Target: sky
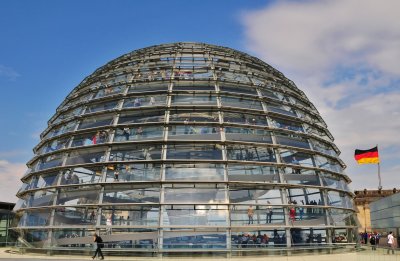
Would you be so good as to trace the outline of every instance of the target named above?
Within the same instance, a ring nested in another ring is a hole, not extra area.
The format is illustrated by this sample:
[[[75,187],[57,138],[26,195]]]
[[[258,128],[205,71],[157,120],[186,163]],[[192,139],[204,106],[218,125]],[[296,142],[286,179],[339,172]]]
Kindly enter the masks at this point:
[[[33,155],[32,149],[39,141],[39,135],[46,128],[48,120],[69,92],[96,69],[113,59],[136,49],[163,43],[186,41],[202,42],[230,47],[258,57],[282,72],[298,86],[316,106],[335,138],[335,142],[342,152],[341,157],[347,166],[346,173],[353,181],[350,185],[351,189],[378,188],[377,165],[357,165],[353,157],[354,149],[370,149],[378,144],[381,162],[382,185],[384,189],[399,188],[400,180],[400,70],[400,21],[397,14],[400,9],[400,0],[338,0],[324,1],[210,0],[194,1],[162,0],[133,1],[123,0],[109,1],[93,0],[43,1],[1,0],[0,5],[0,118],[2,122],[0,130],[0,201],[16,202],[15,195],[21,184],[20,179],[26,170],[26,163]]]

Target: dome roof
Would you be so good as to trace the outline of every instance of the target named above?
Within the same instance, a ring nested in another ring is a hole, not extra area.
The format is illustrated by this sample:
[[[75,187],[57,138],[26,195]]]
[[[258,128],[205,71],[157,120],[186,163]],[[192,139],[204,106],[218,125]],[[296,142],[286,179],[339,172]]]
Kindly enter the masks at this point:
[[[106,243],[139,251],[150,248],[157,252],[180,251],[184,248],[219,249],[223,251],[238,250],[243,247],[268,250],[267,246],[293,247],[312,244],[356,243],[352,195],[347,184],[351,181],[343,171],[345,166],[339,157],[339,151],[328,128],[315,107],[295,84],[278,71],[259,59],[229,48],[200,43],[175,43],[147,47],[124,55],[99,68],[75,87],[58,108],[41,135],[41,141],[34,149],[35,155],[28,163],[29,170],[22,179],[23,185],[17,194],[20,199],[15,208],[18,219],[17,230],[28,247],[67,249],[73,243],[79,249],[90,243],[92,232],[100,233]]]

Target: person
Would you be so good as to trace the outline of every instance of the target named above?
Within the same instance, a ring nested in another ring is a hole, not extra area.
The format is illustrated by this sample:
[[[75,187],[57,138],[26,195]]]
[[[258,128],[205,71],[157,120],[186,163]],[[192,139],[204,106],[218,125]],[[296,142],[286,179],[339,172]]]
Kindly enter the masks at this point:
[[[118,182],[119,180],[119,172],[120,171],[116,170],[114,172],[114,181]]]
[[[295,221],[296,211],[294,207],[295,206],[291,206],[289,212],[289,220],[293,222],[292,223]]]
[[[138,97],[136,97],[134,101],[134,107],[140,107],[141,105],[141,99]]]
[[[102,238],[96,234],[94,234],[94,238],[93,242],[97,243],[96,244],[96,250],[94,256],[92,256],[92,259],[95,259],[97,255],[102,257],[101,258],[103,261],[104,257],[104,256],[101,250],[101,249],[104,245]]]
[[[106,220],[106,233],[108,234],[112,234],[112,221],[111,217],[108,217]]]
[[[296,167],[293,167],[292,170],[292,174],[301,174],[301,172],[300,168]],[[298,160],[297,161],[296,157],[293,157],[292,160],[292,164],[300,166],[300,164]]]
[[[155,103],[155,99],[152,95],[149,100],[149,105],[154,105]]]
[[[372,251],[375,251],[376,249],[376,238],[373,232],[370,237],[370,242],[372,249]]]
[[[95,217],[95,213],[94,210],[93,210],[90,215],[90,222],[92,223],[93,222]]]
[[[267,204],[269,204],[267,208],[267,214],[266,223],[272,223],[273,208],[272,207],[270,204],[271,204],[270,201],[267,201]]]
[[[387,238],[389,240],[387,241],[388,247],[387,254],[390,254],[390,250],[391,250],[393,255],[394,253],[394,237],[392,231],[390,231]]]
[[[143,130],[141,126],[139,126],[136,131],[136,139],[138,139],[142,137],[143,135]]]
[[[303,207],[299,207],[299,220],[303,220],[304,212],[304,208]]]
[[[124,136],[126,141],[130,140],[129,139],[130,134],[130,130],[127,126],[126,128],[123,128],[123,136]]]
[[[249,223],[253,224],[254,222],[253,218],[254,214],[254,210],[252,206],[253,205],[250,205],[247,211],[248,219],[248,224],[251,224]]]

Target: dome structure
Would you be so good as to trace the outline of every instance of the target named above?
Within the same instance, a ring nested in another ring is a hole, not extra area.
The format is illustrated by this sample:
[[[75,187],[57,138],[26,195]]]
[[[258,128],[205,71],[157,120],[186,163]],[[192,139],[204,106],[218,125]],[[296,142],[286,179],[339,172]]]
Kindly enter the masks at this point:
[[[83,80],[63,101],[41,135],[41,141],[34,149],[35,156],[27,164],[29,169],[22,179],[23,185],[17,194],[19,200],[14,210],[18,218],[14,228],[20,233],[20,240],[27,248],[81,250],[90,248],[93,233],[100,233],[105,243],[105,250],[168,253],[188,250],[207,251],[270,250],[277,247],[288,249],[308,245],[319,247],[356,243],[352,194],[348,187],[349,179],[344,172],[345,165],[339,158],[339,151],[327,126],[314,106],[300,89],[280,72],[259,59],[229,48],[199,43],[175,43],[154,46],[134,51],[111,61]]]

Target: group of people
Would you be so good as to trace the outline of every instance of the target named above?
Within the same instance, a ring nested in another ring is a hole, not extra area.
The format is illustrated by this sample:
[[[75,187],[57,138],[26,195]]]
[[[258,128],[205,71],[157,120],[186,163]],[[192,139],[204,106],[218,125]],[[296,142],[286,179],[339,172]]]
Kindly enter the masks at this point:
[[[257,245],[267,245],[269,242],[270,238],[266,234],[262,235],[261,234],[257,235],[253,234],[254,235],[247,234],[249,233],[245,233],[237,236],[233,236],[233,241],[238,247],[242,247],[244,248],[248,245],[256,244]]]
[[[270,201],[267,201],[268,207],[267,205],[266,212],[266,223],[272,223],[273,210],[273,206],[272,208]],[[247,210],[248,222],[248,224],[254,224],[254,209],[252,205],[250,205]]]
[[[122,135],[125,139],[127,141],[129,140],[131,136],[135,136],[135,139],[139,139],[143,137],[144,135],[144,131],[142,127],[140,126],[134,129],[131,129],[127,127],[123,128],[122,131]]]
[[[360,233],[361,243],[368,244],[368,241],[371,246],[372,250],[372,251],[376,251],[377,247],[379,244],[381,236],[382,235],[376,232],[369,233],[365,232],[366,233]],[[390,231],[387,236],[387,254],[390,254],[390,251],[393,255],[394,254],[394,250],[396,247],[396,240],[394,236],[392,231]]]
[[[143,99],[140,97],[136,97],[133,102],[133,107],[141,107],[143,102]],[[152,96],[151,95],[148,99],[148,105],[154,105],[156,102],[155,98]]]

